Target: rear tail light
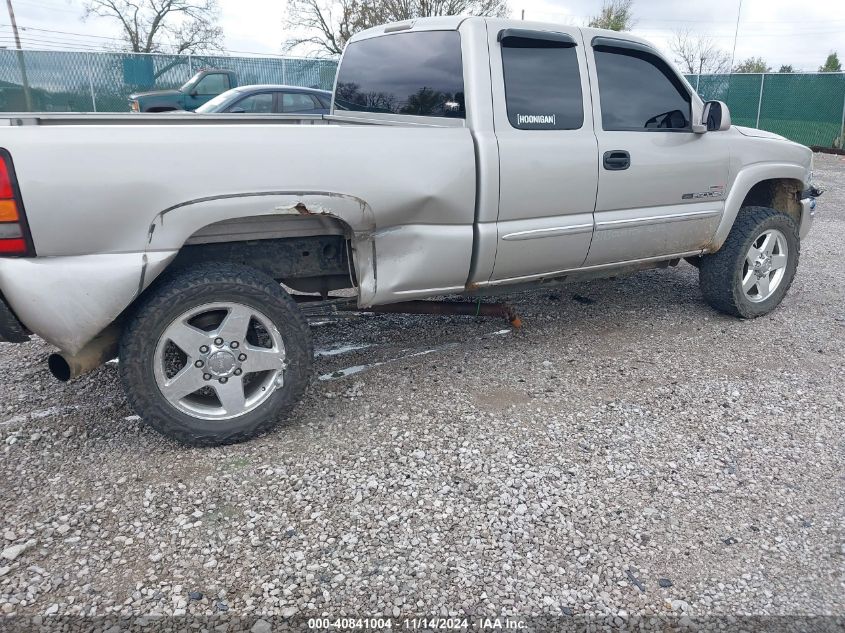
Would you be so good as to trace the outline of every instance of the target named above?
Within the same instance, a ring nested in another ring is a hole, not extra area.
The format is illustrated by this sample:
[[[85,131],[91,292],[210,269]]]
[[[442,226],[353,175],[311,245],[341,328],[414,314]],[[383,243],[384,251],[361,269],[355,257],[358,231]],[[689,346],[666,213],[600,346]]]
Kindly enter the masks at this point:
[[[34,256],[35,254],[13,166],[11,157],[7,150],[0,148],[0,256]]]

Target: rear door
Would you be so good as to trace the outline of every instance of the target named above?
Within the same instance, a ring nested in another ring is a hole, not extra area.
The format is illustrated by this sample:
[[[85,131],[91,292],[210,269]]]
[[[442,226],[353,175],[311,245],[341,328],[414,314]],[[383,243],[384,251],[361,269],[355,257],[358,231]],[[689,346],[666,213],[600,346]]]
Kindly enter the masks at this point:
[[[600,36],[590,40],[589,58],[598,80],[592,82],[593,102],[598,148],[599,187],[595,213],[596,228],[586,265],[597,265],[695,252],[708,243],[715,231],[722,213],[730,159],[727,135],[693,133],[691,124],[693,97],[688,86],[671,66],[650,47],[636,42]]]
[[[496,28],[491,20],[488,32],[494,108],[494,127],[499,148],[500,186],[497,250],[492,281],[540,276],[581,266],[587,254],[593,229],[593,215],[597,186],[597,147],[594,132],[585,52],[579,28],[560,27],[553,30]]]

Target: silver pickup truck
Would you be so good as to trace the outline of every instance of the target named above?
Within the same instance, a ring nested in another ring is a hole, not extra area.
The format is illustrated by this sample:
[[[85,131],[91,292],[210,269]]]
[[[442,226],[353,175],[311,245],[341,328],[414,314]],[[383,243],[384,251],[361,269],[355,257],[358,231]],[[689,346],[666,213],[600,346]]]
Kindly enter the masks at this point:
[[[446,17],[392,24],[357,34],[343,52],[329,116],[208,118],[161,115],[8,115],[0,131],[0,337],[14,343],[36,334],[60,349],[49,362],[58,378],[70,379],[119,354],[119,369],[131,406],[154,428],[187,444],[210,445],[238,441],[267,430],[288,413],[309,382],[312,358],[309,328],[298,305],[282,287],[324,296],[351,287],[361,308],[450,294],[478,295],[545,282],[609,275],[688,260],[698,266],[703,298],[717,310],[747,319],[777,307],[795,276],[801,242],[814,218],[811,150],[770,133],[734,126],[724,102],[703,103],[689,84],[657,50],[641,39],[617,32],[501,19]]]

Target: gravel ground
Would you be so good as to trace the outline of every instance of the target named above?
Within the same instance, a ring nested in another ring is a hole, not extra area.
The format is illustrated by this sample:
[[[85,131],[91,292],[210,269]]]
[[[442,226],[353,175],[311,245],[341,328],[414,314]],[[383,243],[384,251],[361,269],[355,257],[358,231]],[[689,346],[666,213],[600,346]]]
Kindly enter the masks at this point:
[[[791,292],[773,315],[744,322],[715,313],[702,303],[693,266],[507,296],[525,321],[524,330],[511,333],[503,322],[462,317],[369,316],[314,327],[318,377],[288,425],[253,442],[219,449],[185,449],[148,430],[128,409],[112,364],[66,386],[51,380],[45,367],[49,346],[39,341],[21,346],[0,344],[0,478],[0,613],[23,615],[235,614],[254,618],[296,614],[425,616],[465,614],[579,616],[845,615],[845,444],[845,400],[842,236],[845,232],[845,158],[816,155],[817,181],[826,189]]]

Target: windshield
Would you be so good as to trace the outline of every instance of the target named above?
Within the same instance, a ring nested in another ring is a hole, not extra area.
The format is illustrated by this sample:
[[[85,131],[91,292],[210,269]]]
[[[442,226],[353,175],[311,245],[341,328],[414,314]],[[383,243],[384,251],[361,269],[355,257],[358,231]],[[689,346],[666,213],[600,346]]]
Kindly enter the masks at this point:
[[[232,89],[218,95],[195,110],[196,112],[203,113],[208,113],[219,112],[221,107],[237,95],[240,93],[237,89]]]

